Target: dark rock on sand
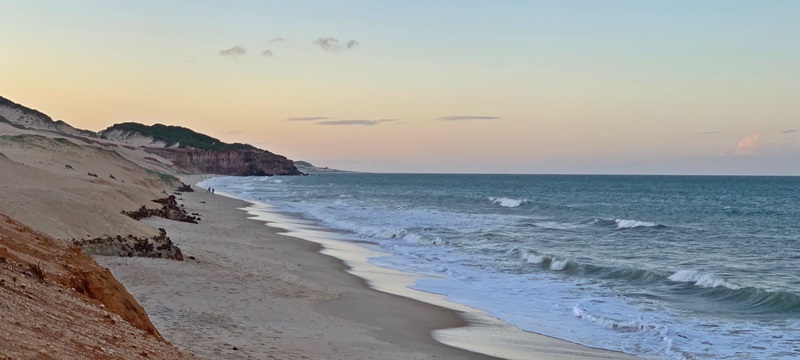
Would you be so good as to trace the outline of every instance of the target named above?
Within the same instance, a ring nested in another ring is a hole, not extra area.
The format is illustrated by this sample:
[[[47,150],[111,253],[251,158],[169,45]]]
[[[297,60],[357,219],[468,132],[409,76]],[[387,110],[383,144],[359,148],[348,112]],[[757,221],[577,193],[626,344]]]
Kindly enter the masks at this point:
[[[138,221],[151,216],[155,216],[177,221],[193,223],[198,223],[199,218],[190,215],[177,204],[176,198],[173,194],[165,198],[157,199],[152,201],[163,205],[160,209],[156,209],[146,208],[145,206],[133,211],[122,211],[122,213]]]
[[[108,237],[100,237],[89,239],[72,240],[73,244],[77,245],[86,253],[92,255],[119,256],[126,257],[139,257],[164,258],[182,261],[184,257],[180,248],[171,241],[163,228],[159,229],[160,234],[151,238],[139,237],[133,235]]]
[[[175,190],[178,192],[194,192],[194,190],[190,185],[183,183],[182,184],[182,185]]]

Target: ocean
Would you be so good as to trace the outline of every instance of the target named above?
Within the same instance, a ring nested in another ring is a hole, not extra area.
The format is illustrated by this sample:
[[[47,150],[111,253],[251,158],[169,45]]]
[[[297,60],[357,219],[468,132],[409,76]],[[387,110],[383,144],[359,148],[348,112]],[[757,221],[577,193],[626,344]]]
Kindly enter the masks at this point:
[[[351,240],[372,242],[388,255],[369,260],[375,265],[426,275],[413,288],[445,295],[452,301],[477,308],[522,329],[594,347],[605,348],[658,359],[800,359],[800,177],[629,176],[400,174],[331,173],[300,177],[222,177],[205,181],[202,185],[247,200],[267,203],[283,212],[300,215]]]

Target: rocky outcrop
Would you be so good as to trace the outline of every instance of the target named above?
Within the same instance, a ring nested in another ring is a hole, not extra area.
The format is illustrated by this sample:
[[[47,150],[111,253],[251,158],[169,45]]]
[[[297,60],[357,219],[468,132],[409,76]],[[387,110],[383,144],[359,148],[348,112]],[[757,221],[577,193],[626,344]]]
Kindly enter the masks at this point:
[[[202,150],[155,148],[150,148],[146,150],[171,160],[175,165],[188,172],[199,173],[208,173],[237,176],[260,176],[283,175],[302,175],[292,161],[283,156],[259,149],[247,150],[225,150],[221,151],[211,150]]]
[[[145,150],[171,160],[184,171],[196,173],[211,173],[224,175],[245,176],[297,175],[303,174],[295,166],[293,162],[285,157],[255,147],[251,145],[238,143],[226,143],[216,138],[183,127],[155,124],[151,126],[135,123],[119,123],[99,132],[103,138],[137,146],[143,146]]]
[[[47,130],[76,136],[93,137],[99,137],[96,133],[86,130],[78,129],[61,120],[55,121],[47,115],[34,109],[28,108],[0,96],[0,118],[14,126],[27,128]]]
[[[314,173],[347,172],[351,172],[349,171],[342,170],[327,168],[329,167],[319,167],[311,164],[311,163],[304,161],[294,161],[294,164],[300,172],[307,174]]]
[[[181,261],[185,260],[181,251],[166,235],[166,231],[163,228],[159,228],[160,234],[151,238],[132,236],[134,235],[109,237],[100,237],[89,239],[72,240],[73,244],[80,247],[86,253],[92,255],[135,257],[163,258]]]
[[[163,205],[160,209],[152,209],[142,206],[138,209],[133,211],[122,211],[121,213],[130,217],[137,221],[146,218],[153,216],[164,218],[171,220],[183,222],[193,223],[197,224],[200,218],[190,215],[178,205],[174,195],[171,195],[166,198],[153,200],[152,201]]]

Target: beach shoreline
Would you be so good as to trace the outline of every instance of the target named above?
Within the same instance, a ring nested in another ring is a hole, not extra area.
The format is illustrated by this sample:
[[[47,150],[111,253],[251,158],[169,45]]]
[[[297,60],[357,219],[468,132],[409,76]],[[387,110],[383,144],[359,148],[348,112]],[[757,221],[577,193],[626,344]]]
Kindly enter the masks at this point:
[[[319,226],[312,220],[283,213],[270,205],[241,199],[253,205],[240,209],[247,212],[251,219],[257,219],[282,230],[284,235],[319,244],[321,253],[339,259],[344,265],[342,270],[363,280],[370,289],[403,297],[413,301],[436,306],[459,315],[465,323],[459,326],[433,329],[428,335],[439,343],[472,352],[512,360],[537,359],[637,359],[638,357],[622,352],[606,349],[590,347],[554,337],[520,329],[497,318],[482,310],[451,301],[445,295],[412,288],[418,280],[432,277],[387,268],[372,264],[368,259],[390,255],[377,248],[377,244],[358,240],[340,240],[331,238],[333,229],[317,230]],[[229,194],[219,193],[224,196],[235,197]]]
[[[182,248],[187,260],[182,263],[157,259],[109,257],[97,256],[95,261],[109,268],[143,306],[155,325],[172,344],[201,358],[358,359],[490,359],[494,358],[443,345],[431,338],[429,333],[437,328],[462,326],[467,323],[455,312],[371,289],[360,279],[345,272],[346,267],[339,259],[319,253],[320,245],[300,239],[279,235],[279,229],[249,218],[240,208],[250,206],[247,202],[218,195],[213,195],[200,191],[179,195],[188,211],[201,213],[201,224],[182,223],[161,219],[144,220],[151,225],[166,229],[170,237]]]
[[[477,310],[450,302],[440,295],[409,289],[419,276],[368,264],[369,250],[354,243],[328,239],[302,226],[295,226],[274,212],[254,209],[255,203],[198,189],[178,196],[188,211],[199,213],[203,220],[197,225],[158,219],[145,220],[152,226],[165,228],[187,257],[186,263],[137,258],[95,257],[99,264],[108,267],[145,308],[153,322],[167,340],[201,358],[233,357],[247,359],[269,358],[386,359],[598,359],[635,359],[628,354],[585,346],[517,329]],[[186,183],[196,184],[209,176],[191,176],[183,179]]]

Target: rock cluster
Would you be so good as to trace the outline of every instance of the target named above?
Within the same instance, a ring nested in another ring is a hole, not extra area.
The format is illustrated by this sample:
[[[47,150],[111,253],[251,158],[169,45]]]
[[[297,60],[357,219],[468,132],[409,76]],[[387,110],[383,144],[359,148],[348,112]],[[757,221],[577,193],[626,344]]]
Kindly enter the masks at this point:
[[[126,236],[100,237],[89,239],[72,240],[73,244],[78,246],[86,253],[92,255],[119,256],[126,257],[137,257],[166,258],[180,261],[184,260],[183,254],[179,247],[172,242],[166,235],[166,231],[162,228],[159,229],[160,234],[150,238],[142,237],[138,237],[131,235]]]
[[[185,184],[186,183],[182,183],[182,185],[176,189],[176,191],[181,192],[194,192],[194,190],[191,185]]]
[[[144,206],[134,211],[122,211],[122,214],[126,215],[138,221],[144,218],[155,216],[177,221],[193,223],[197,223],[202,219],[190,215],[177,204],[177,200],[173,194],[165,198],[153,200],[152,201],[163,205],[160,209],[151,209]]]

